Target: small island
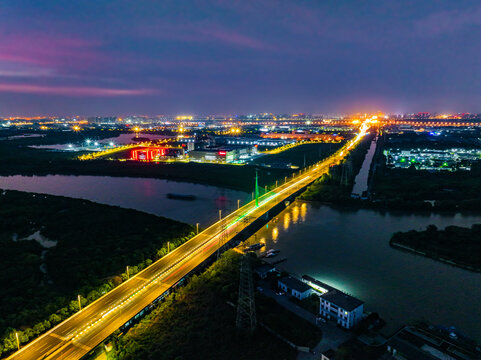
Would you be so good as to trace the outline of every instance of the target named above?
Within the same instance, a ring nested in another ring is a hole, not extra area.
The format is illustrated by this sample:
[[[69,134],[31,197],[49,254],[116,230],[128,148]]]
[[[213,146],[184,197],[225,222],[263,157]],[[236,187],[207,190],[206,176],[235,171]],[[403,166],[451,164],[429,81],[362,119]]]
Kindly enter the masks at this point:
[[[413,230],[406,232],[400,232],[394,233],[390,241],[390,245],[396,248],[416,253],[440,261],[472,271],[481,272],[481,224],[474,224],[471,228],[467,228],[455,226],[448,226],[443,230],[438,230],[436,226],[430,224],[425,231],[417,231]]]

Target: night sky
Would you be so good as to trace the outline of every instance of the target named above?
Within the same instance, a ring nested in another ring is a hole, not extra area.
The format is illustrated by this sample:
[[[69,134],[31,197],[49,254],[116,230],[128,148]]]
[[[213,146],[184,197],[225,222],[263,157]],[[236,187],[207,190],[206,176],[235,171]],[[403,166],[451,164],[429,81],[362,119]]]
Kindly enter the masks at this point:
[[[51,115],[204,114],[226,114],[259,112],[292,113],[296,112],[319,113],[382,110],[388,112],[448,111],[481,112],[481,2],[457,0],[330,1],[218,0],[214,1],[164,0],[62,0],[5,0],[0,2],[0,116],[17,115]]]

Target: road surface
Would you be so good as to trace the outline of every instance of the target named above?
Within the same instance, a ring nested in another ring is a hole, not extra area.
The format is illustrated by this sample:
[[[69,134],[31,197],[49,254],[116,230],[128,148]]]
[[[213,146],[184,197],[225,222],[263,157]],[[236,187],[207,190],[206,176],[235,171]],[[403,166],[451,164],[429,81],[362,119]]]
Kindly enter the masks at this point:
[[[238,233],[270,209],[278,204],[328,171],[329,166],[337,163],[345,157],[350,149],[354,147],[366,133],[369,127],[367,122],[361,125],[359,134],[334,154],[315,165],[303,170],[273,190],[260,197],[258,206],[252,201],[211,226],[125,282],[22,348],[10,356],[7,360],[60,359],[79,359],[91,350],[156,299],[170,289],[180,280],[208,258]]]

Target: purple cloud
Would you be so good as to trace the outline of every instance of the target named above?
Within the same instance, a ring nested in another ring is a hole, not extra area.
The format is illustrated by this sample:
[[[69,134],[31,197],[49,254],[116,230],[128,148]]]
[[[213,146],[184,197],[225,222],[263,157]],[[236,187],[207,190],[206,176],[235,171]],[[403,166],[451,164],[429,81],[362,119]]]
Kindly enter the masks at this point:
[[[274,48],[271,44],[263,41],[258,37],[250,36],[234,30],[229,29],[223,26],[216,24],[198,22],[186,25],[166,24],[167,23],[146,26],[142,25],[139,29],[140,36],[170,40],[197,43],[214,43],[232,46],[257,50],[273,50]]]
[[[49,95],[80,96],[103,96],[107,97],[124,96],[134,96],[152,94],[157,93],[157,90],[149,89],[116,89],[112,88],[90,87],[61,86],[43,85],[15,84],[10,83],[12,84],[0,84],[0,92],[17,93],[42,94]]]
[[[100,44],[96,41],[89,41],[77,38],[68,38],[38,33],[26,35],[20,34],[4,34],[0,35],[2,39],[0,43],[0,61],[15,63],[35,64],[35,65],[51,67],[66,66],[74,66],[84,68],[106,58],[96,49]]]

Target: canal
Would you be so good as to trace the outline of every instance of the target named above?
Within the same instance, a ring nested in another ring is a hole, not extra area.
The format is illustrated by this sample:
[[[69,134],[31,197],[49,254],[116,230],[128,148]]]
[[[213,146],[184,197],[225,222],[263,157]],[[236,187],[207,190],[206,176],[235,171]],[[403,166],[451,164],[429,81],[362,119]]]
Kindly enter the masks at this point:
[[[386,333],[394,331],[406,322],[424,319],[436,324],[454,326],[469,336],[481,341],[481,274],[469,272],[434,260],[393,249],[389,245],[391,234],[396,231],[419,230],[432,223],[441,229],[447,225],[470,226],[474,223],[481,223],[481,215],[443,215],[435,214],[415,215],[403,213],[383,213],[372,210],[341,210],[322,205],[296,201],[260,230],[248,242],[262,242],[267,245],[261,250],[280,249],[279,258],[287,257],[287,261],[277,265],[282,269],[300,276],[307,274],[365,301],[365,310],[378,312],[387,322]]]
[[[278,257],[287,257],[287,261],[279,265],[284,269],[299,275],[308,274],[364,300],[366,310],[378,312],[388,323],[387,332],[391,331],[411,320],[425,319],[437,324],[452,325],[468,335],[481,341],[481,274],[473,273],[426,258],[397,250],[388,246],[392,232],[423,228],[434,223],[439,229],[449,225],[470,226],[474,223],[481,223],[481,215],[450,215],[428,214],[384,213],[373,210],[341,210],[313,203],[295,202],[253,236],[251,242],[261,241],[266,243],[265,249],[277,248],[281,251]],[[225,213],[237,207],[237,200],[248,201],[251,195],[242,192],[201,185],[154,179],[81,176],[56,176],[34,177],[15,176],[0,178],[0,188],[27,191],[82,198],[102,203],[140,210],[194,224],[198,222],[205,227],[217,220],[219,208]],[[166,193],[195,194],[198,198],[194,201],[171,200],[166,197]]]
[[[372,161],[376,151],[377,141],[377,137],[371,141],[370,146],[366,155],[359,173],[358,174],[355,179],[353,188],[352,195],[356,197],[363,197],[365,192],[367,195],[368,187],[368,183],[370,170]]]

